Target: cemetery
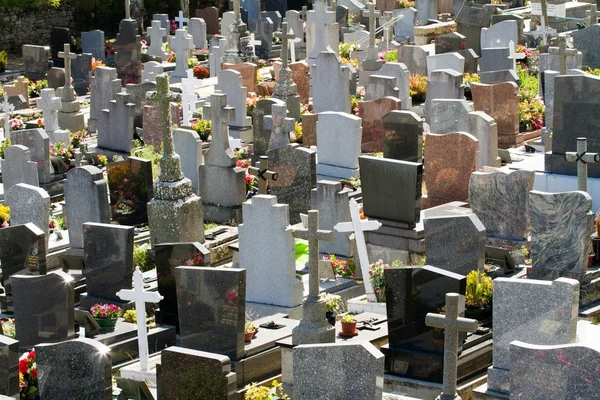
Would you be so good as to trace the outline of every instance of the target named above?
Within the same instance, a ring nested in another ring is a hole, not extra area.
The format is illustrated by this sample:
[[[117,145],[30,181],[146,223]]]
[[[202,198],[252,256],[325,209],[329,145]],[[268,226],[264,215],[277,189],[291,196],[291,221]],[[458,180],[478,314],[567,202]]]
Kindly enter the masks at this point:
[[[600,399],[600,30],[598,6],[594,0],[164,0],[0,0],[0,400],[399,400]]]

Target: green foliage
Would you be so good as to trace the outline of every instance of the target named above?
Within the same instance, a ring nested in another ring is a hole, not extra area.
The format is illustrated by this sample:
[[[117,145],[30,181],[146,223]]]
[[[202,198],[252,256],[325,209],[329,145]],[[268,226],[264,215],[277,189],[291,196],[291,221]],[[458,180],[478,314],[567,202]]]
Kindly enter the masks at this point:
[[[246,323],[245,321],[245,333],[251,333],[256,331],[257,330],[255,326],[251,321],[247,321]]]
[[[152,173],[153,181],[157,181],[160,169],[159,161],[161,157],[161,154],[155,151],[153,146],[148,144],[143,146],[139,140],[134,140],[132,152],[133,156],[141,158],[148,160],[152,162]]]
[[[4,154],[6,147],[7,147],[11,145],[10,139],[9,138],[5,138],[5,140],[0,142],[0,158],[4,159]]]
[[[538,76],[530,74],[527,70],[521,67],[517,68],[520,82],[519,83],[519,92],[520,100],[535,98],[539,92],[539,85]]]
[[[342,317],[342,322],[347,323],[351,323],[356,322],[352,314],[347,314]]]
[[[212,124],[211,120],[203,119],[199,119],[196,123],[196,124],[191,128],[197,132],[201,140],[204,142],[208,141],[212,133]]]
[[[383,55],[384,60],[387,62],[398,62],[398,50],[392,50],[385,52]]]
[[[340,42],[339,45],[339,56],[343,58],[350,58],[352,52],[354,52],[358,50],[358,46],[357,42]]]
[[[135,310],[126,310],[122,317],[125,321],[131,323],[137,323],[137,314]]]
[[[144,272],[154,269],[156,265],[152,257],[148,255],[148,250],[144,247],[138,246],[134,246],[133,259],[133,263],[134,267],[139,267]]]
[[[210,230],[218,227],[218,224],[214,223],[205,223],[204,228],[205,231],[209,231]]]
[[[585,72],[591,75],[598,76],[600,76],[600,68],[592,69],[589,68],[585,70]]]
[[[4,67],[7,65],[8,59],[8,52],[4,50],[0,51],[0,67]]]
[[[465,304],[468,308],[475,309],[481,309],[486,305],[491,303],[493,298],[493,282],[491,278],[484,273],[473,270],[467,276],[467,281],[465,297]]]
[[[326,305],[326,312],[330,312],[335,314],[339,311],[342,299],[341,300],[341,296],[327,293],[321,293],[320,295],[320,299],[324,301]]]
[[[49,8],[58,8],[61,4],[61,0],[0,0],[0,7],[10,8],[14,7],[26,10],[30,9]]]

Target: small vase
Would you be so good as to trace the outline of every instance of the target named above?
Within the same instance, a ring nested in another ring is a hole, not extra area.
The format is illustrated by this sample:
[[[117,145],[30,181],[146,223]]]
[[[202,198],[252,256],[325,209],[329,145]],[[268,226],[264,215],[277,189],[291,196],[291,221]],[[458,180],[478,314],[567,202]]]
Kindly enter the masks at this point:
[[[331,312],[326,312],[326,317],[330,325],[334,326],[336,321],[336,318],[335,313]]]
[[[252,331],[254,332],[245,332],[244,334],[245,342],[247,343],[251,342],[251,341],[256,333],[256,331]]]
[[[356,322],[343,322],[342,320],[341,326],[341,330],[342,334],[354,334],[356,331]]]
[[[107,330],[114,329],[115,326],[117,322],[118,318],[110,318],[112,319],[104,318],[95,318],[96,321],[102,330]]]

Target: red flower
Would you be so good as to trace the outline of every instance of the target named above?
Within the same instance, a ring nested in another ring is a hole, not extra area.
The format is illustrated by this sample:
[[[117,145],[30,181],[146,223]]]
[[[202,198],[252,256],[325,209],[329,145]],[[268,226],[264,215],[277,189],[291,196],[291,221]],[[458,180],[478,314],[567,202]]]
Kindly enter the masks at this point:
[[[35,351],[33,350],[31,351],[30,351],[27,357],[27,358],[31,360],[35,359]]]
[[[37,377],[37,370],[36,368],[32,370],[30,376],[32,377],[30,378],[36,379]]]
[[[255,178],[251,175],[246,175],[246,183],[253,183],[254,179]]]
[[[24,359],[19,360],[19,372],[22,374],[26,374],[28,369],[28,361],[25,357]]]

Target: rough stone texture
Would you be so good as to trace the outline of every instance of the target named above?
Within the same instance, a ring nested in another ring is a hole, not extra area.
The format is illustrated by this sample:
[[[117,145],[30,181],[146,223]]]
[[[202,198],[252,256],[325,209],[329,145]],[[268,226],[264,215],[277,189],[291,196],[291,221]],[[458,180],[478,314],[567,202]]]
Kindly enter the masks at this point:
[[[600,60],[598,43],[596,39],[600,31],[600,26],[596,24],[573,32],[573,41],[575,48],[583,53],[583,65],[592,69],[599,68],[600,66]]]
[[[285,106],[284,102],[280,100],[271,98],[257,100],[255,109],[252,112],[253,134],[254,141],[253,144],[253,151],[255,156],[265,155],[268,149],[271,135],[271,130],[267,129],[264,124],[264,117],[267,115],[272,115],[272,105],[276,104],[278,105]]]
[[[200,9],[196,9],[196,17],[201,18],[206,22],[206,26],[207,34],[213,35],[218,33],[219,29],[218,18],[219,20],[219,10],[215,7],[208,7]]]
[[[459,132],[439,135],[425,133],[425,174],[424,179],[427,190],[428,205],[438,205],[434,202],[466,201],[468,197],[468,178],[472,172],[476,170],[479,143],[477,139],[469,134]],[[452,152],[447,149],[454,149]]]
[[[533,190],[529,193],[528,212],[531,223],[531,255],[533,268],[550,272],[558,272],[561,276],[580,277],[588,271],[588,256],[591,244],[590,237],[594,229],[594,214],[591,210],[592,206],[592,198],[587,192],[577,192],[548,193]]]
[[[359,102],[359,113],[362,117],[363,123],[362,145],[361,146],[362,152],[366,152],[383,151],[384,132],[382,118],[391,111],[401,109],[401,101],[393,97],[385,97],[376,100]]]
[[[141,58],[141,38],[139,34],[138,23],[134,20],[122,19],[119,25],[119,32],[114,46],[115,50],[115,63],[118,73],[118,78],[123,80],[124,85],[131,83],[135,84],[139,83],[142,69]]]
[[[22,45],[23,62],[25,71],[24,75],[31,80],[35,80],[44,79],[49,69],[50,49],[48,46]]]
[[[428,56],[426,60],[427,64],[427,70],[430,77],[435,70],[445,69],[449,69],[463,74],[465,66],[465,58],[457,52],[453,52],[451,53],[440,54],[432,55]]]
[[[374,346],[368,342],[355,344],[351,343],[298,345],[293,350],[293,365],[294,399],[301,400],[328,399],[378,399],[382,397],[383,389],[384,355]],[[359,368],[347,368],[349,359],[363,367]]]
[[[0,335],[0,393],[8,394],[18,396],[19,392],[19,358],[20,354],[19,349],[19,342],[7,336]],[[15,398],[13,397],[5,397],[5,399],[12,400]],[[0,399],[4,396],[0,395]]]
[[[577,281],[565,278],[560,278],[554,281],[541,281],[503,278],[494,279],[493,310],[494,319],[493,344],[493,366],[488,369],[488,389],[506,393],[510,393],[509,374],[512,368],[509,345],[515,340],[520,340],[531,344],[546,345],[568,344],[575,342],[578,309],[579,285]]]
[[[515,341],[510,345],[511,365],[510,380],[511,396],[522,399],[545,398],[593,399],[598,396],[597,388],[600,384],[600,377],[597,372],[600,367],[600,351],[596,348],[586,345],[567,344],[552,346],[537,345],[526,343],[522,341]]]
[[[317,174],[337,178],[345,179],[358,176],[358,157],[360,154],[361,139],[363,131],[361,125],[362,121],[360,117],[346,113],[336,112],[324,112],[319,114],[319,118],[316,124],[317,128],[317,146],[319,150],[318,157]]]
[[[333,240],[329,241],[324,241],[320,243],[320,252],[333,254],[347,257],[352,255],[351,249],[351,245],[348,232],[339,232],[334,230],[334,226],[338,223],[351,221],[349,205],[349,197],[350,190],[346,188],[342,189],[342,183],[334,181],[321,180],[317,182],[317,187],[312,190],[311,209],[319,211],[319,228],[333,231]]]
[[[244,333],[246,298],[246,270],[234,268],[221,269],[202,267],[182,267],[175,268],[175,277],[177,290],[180,327],[181,346],[191,349],[211,352],[228,356],[233,360],[238,360],[244,357]]]
[[[88,131],[93,132],[97,130],[97,125],[101,110],[109,108],[110,101],[115,99],[116,94],[121,92],[121,80],[117,79],[117,72],[116,68],[104,67],[97,67],[92,78],[92,82],[90,98],[90,118],[88,121]]]
[[[383,116],[382,122],[384,131],[383,146],[384,157],[392,159],[421,163],[422,156],[423,121],[417,114],[411,111],[403,111],[394,110]]]
[[[244,223],[238,226],[239,238],[239,265],[247,270],[247,301],[286,307],[295,307],[302,304],[303,294],[303,286],[301,281],[296,278],[294,240],[289,222],[288,204],[277,204],[277,197],[270,195],[258,195],[243,204]],[[257,253],[257,249],[265,250]]]
[[[349,68],[341,63],[334,52],[321,52],[316,59],[316,66],[311,69],[311,81],[313,88],[318,88],[318,90],[313,90],[313,113],[319,113],[329,111],[336,111],[350,113],[350,102],[349,97],[350,93],[348,84],[349,80],[350,72]]]
[[[424,219],[424,228],[427,263],[436,267],[463,275],[466,275],[473,270],[483,271],[485,255],[486,235],[486,229],[479,219],[475,214],[466,214],[462,215],[442,216],[431,217]]]
[[[231,372],[231,362],[229,358],[221,355],[172,346],[162,351],[160,363],[157,367],[157,379],[158,395],[160,399],[172,400],[192,398],[200,400],[235,400],[236,373]]]
[[[398,50],[398,61],[406,65],[410,72],[410,73],[414,74],[427,75],[427,66],[426,59],[430,52],[425,48],[420,46],[408,45],[401,45]]]
[[[461,128],[469,112],[473,109],[465,99],[436,99],[431,101],[430,105],[431,115],[427,119],[430,126],[431,133],[443,134],[453,132],[466,130]]]
[[[363,199],[363,209],[366,216],[405,223],[413,228],[420,218],[423,164],[362,155],[359,159]]]
[[[429,76],[426,93],[425,114],[428,119],[432,117],[433,113],[431,110],[431,102],[436,99],[463,99],[464,93],[464,88],[462,87],[463,79],[463,74],[450,69],[442,69],[431,72]]]
[[[48,136],[43,129],[39,128],[27,129],[11,132],[10,138],[12,145],[21,145],[27,147],[31,153],[31,161],[37,163],[39,183],[42,184],[50,181],[51,166],[50,161],[50,156],[49,152],[50,140]]]
[[[5,148],[4,159],[0,159],[0,164],[2,168],[3,187],[5,193],[17,184],[25,184],[33,186],[39,186],[38,171],[37,164],[31,160],[31,152],[27,147],[20,145],[12,145]]]
[[[46,247],[48,240],[50,209],[51,200],[47,192],[41,188],[25,184],[17,184],[5,192],[6,204],[10,207],[11,223],[13,225],[32,223],[44,232],[46,239]]]
[[[61,400],[67,398],[73,399],[108,400],[112,399],[112,385],[110,349],[106,346],[97,341],[89,339],[78,339],[54,344],[43,344],[36,346],[36,360],[38,372],[39,393],[41,398],[52,400]]]
[[[83,224],[87,222],[110,223],[110,213],[107,192],[107,183],[103,178],[102,171],[93,166],[84,166],[71,169],[67,174],[67,180],[64,186],[65,198],[65,202],[67,206],[67,218],[69,225],[69,243],[72,248],[83,248]]]
[[[191,181],[193,190],[196,192],[198,191],[198,168],[202,163],[203,159],[202,148],[202,142],[198,134],[192,130],[179,128],[173,131],[174,150],[181,157],[181,166],[184,176]]]
[[[490,85],[474,83],[470,84],[473,96],[473,106],[476,111],[483,111],[495,120],[497,124],[498,135],[513,136],[519,134],[519,104],[518,85],[512,81]]]
[[[114,100],[109,101],[108,109],[101,110],[98,122],[98,148],[105,149],[119,153],[131,153],[134,130],[134,123],[135,105],[130,101],[128,93],[117,93]]]
[[[529,231],[529,216],[527,212],[528,195],[533,186],[535,175],[534,171],[519,170],[506,172],[498,170],[493,172],[482,172],[476,171],[471,174],[469,185],[469,202],[473,211],[479,218],[485,227],[488,236],[521,241],[526,239]]]

